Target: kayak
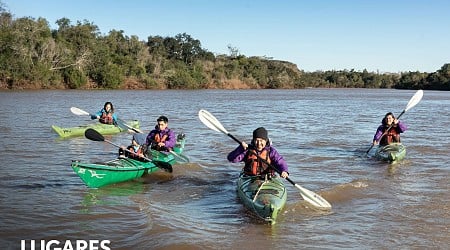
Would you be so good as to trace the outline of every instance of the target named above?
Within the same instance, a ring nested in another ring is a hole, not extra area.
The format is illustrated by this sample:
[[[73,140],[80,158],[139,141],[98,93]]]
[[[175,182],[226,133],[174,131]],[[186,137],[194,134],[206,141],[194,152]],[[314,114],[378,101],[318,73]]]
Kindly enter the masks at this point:
[[[127,181],[142,177],[144,174],[148,174],[159,170],[158,166],[152,162],[144,162],[128,158],[120,158],[102,163],[83,163],[76,160],[72,162],[71,166],[74,171],[88,187],[97,188],[111,184]]]
[[[167,165],[170,167],[177,162],[177,158],[172,154],[168,152],[161,152],[154,150],[148,150],[148,157],[152,161],[140,161],[129,158],[119,158],[100,163],[91,163],[81,162],[77,160],[72,161],[71,166],[74,171],[89,188],[97,188],[116,183],[124,182],[139,178],[146,174],[150,174],[161,169],[167,169]],[[181,154],[184,148],[185,140],[184,134],[177,135],[177,143],[173,151]]]
[[[122,132],[128,131],[128,128],[119,126],[99,123],[93,123],[95,124],[91,124],[74,127],[65,128],[54,125],[52,125],[52,128],[59,136],[64,138],[78,136],[84,136],[85,130],[89,128],[95,129],[97,131],[101,134],[106,135],[114,134]],[[138,120],[132,120],[127,122],[127,125],[134,128],[138,129],[140,126],[140,124]]]
[[[269,223],[274,224],[279,213],[285,205],[287,198],[287,193],[285,185],[281,178],[277,177],[273,177],[267,180],[261,179],[255,176],[248,176],[241,173],[237,182],[237,192],[240,199],[243,203],[245,207],[249,209],[259,217]]]
[[[394,143],[384,146],[380,146],[377,150],[374,156],[380,160],[385,161],[392,163],[395,163],[405,158],[406,154],[406,148],[403,144],[399,143]]]

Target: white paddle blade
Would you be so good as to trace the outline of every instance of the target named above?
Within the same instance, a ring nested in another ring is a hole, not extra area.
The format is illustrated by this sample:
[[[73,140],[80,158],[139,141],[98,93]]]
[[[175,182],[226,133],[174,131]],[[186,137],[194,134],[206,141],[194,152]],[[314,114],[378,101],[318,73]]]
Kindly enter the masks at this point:
[[[317,207],[327,209],[331,209],[331,204],[319,195],[309,190],[304,188],[297,184],[294,185],[299,189],[302,196],[304,200],[313,205]]]
[[[423,90],[418,90],[410,100],[407,105],[405,109],[405,113],[407,111],[416,105],[420,102],[423,96]]]
[[[70,109],[73,114],[78,115],[90,115],[89,113],[85,111],[75,107],[71,107]]]
[[[204,125],[213,130],[224,133],[224,134],[228,134],[228,132],[222,125],[212,114],[207,111],[202,109],[203,110],[200,110],[198,114],[200,119]]]

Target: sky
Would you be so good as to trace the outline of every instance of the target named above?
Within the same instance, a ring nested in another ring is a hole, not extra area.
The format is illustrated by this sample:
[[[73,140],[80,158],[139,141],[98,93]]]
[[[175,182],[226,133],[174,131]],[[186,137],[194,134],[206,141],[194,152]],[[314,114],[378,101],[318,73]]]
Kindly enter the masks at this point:
[[[450,62],[450,1],[444,0],[318,0],[134,0],[0,0],[4,5],[5,9],[12,13],[14,18],[28,17],[37,18],[42,17],[46,19],[52,29],[57,29],[56,20],[67,17],[73,25],[84,20],[97,25],[101,34],[107,35],[111,30],[123,31],[129,38],[133,35],[144,41],[150,36],[174,37],[178,34],[185,33],[200,41],[202,48],[217,54],[230,54],[229,46],[238,50],[242,56],[264,56],[295,63],[299,69],[309,72],[333,70],[349,70],[388,73],[416,71],[431,73],[437,71],[445,64]]]

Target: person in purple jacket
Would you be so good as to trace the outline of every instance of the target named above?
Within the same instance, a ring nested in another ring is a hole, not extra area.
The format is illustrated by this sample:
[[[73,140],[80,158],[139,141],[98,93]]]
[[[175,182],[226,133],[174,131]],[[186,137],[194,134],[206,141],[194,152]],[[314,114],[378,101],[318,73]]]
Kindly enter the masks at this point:
[[[385,116],[382,121],[382,124],[378,127],[373,139],[373,145],[375,145],[379,144],[380,146],[384,146],[393,143],[400,143],[400,133],[402,133],[407,130],[407,126],[403,123],[396,119],[392,112],[388,112]]]
[[[157,120],[157,124],[154,130],[150,131],[146,139],[146,144],[149,148],[154,149],[160,151],[167,151],[167,152],[171,151],[176,144],[176,139],[174,131],[168,128],[168,118],[165,116],[160,116]]]
[[[253,131],[253,139],[250,145],[244,142],[243,142],[234,150],[228,154],[227,159],[231,162],[235,163],[240,162],[244,162],[243,172],[247,175],[256,176],[261,176],[262,179],[267,175],[272,178],[275,174],[275,170],[266,163],[268,163],[279,171],[281,177],[285,178],[289,176],[287,163],[284,159],[270,143],[267,130],[263,127],[259,127]],[[261,158],[265,160],[265,162],[261,160]]]

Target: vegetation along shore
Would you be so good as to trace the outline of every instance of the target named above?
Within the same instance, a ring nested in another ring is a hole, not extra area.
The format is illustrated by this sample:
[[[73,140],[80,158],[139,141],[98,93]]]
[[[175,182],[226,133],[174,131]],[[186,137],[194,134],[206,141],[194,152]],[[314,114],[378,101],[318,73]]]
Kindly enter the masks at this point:
[[[307,72],[299,69],[297,65],[286,61],[274,60],[268,57],[242,55],[236,47],[228,46],[229,54],[219,55],[202,48],[200,41],[185,33],[179,34],[174,37],[148,36],[146,41],[142,41],[136,36],[127,37],[122,30],[112,30],[106,35],[100,33],[99,28],[89,21],[78,21],[74,25],[67,17],[57,20],[58,29],[52,29],[46,19],[41,17],[37,18],[27,17],[14,18],[13,14],[7,11],[0,2],[0,89],[259,89],[323,87],[328,88],[390,88],[407,89],[450,90],[450,64],[445,64],[434,72],[406,72],[388,73],[348,70],[338,70]]]

